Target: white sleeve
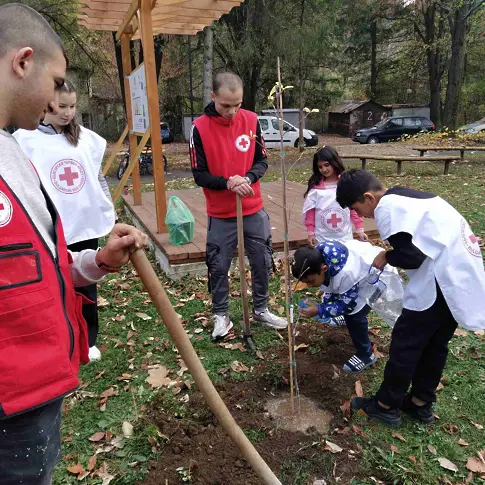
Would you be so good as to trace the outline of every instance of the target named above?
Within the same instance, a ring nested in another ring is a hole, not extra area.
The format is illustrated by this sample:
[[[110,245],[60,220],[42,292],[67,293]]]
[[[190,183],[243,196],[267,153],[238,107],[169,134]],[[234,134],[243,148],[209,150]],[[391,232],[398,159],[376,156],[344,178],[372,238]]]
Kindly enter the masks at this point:
[[[88,249],[80,252],[71,252],[73,263],[71,263],[70,268],[75,287],[80,287],[90,285],[102,280],[108,273],[98,267],[95,261],[96,254],[95,250]]]

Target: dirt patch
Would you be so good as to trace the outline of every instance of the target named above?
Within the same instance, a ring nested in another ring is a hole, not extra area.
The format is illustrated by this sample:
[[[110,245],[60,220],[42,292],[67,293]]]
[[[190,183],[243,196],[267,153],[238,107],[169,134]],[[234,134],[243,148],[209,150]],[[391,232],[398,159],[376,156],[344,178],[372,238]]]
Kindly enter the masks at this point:
[[[309,325],[301,328],[296,343],[310,345],[298,352],[297,365],[300,391],[302,395],[312,399],[318,408],[335,416],[330,423],[331,434],[328,439],[344,449],[341,453],[333,454],[324,450],[324,436],[311,427],[305,433],[287,431],[279,427],[277,421],[270,417],[264,404],[269,400],[289,393],[286,348],[281,348],[276,353],[276,358],[270,361],[262,361],[254,368],[252,380],[240,382],[227,381],[216,387],[238,424],[246,433],[260,453],[283,483],[302,484],[313,483],[314,479],[326,479],[329,484],[339,477],[339,483],[349,483],[358,470],[360,449],[340,408],[355,392],[355,383],[357,379],[365,380],[365,376],[349,376],[340,371],[343,363],[353,352],[351,341],[345,329],[316,328]],[[172,485],[186,482],[201,485],[255,485],[261,483],[218,424],[199,393],[193,392],[187,405],[187,415],[180,419],[163,410],[155,403],[153,407],[153,420],[166,441],[162,447],[159,461],[151,463],[151,472],[142,485]]]

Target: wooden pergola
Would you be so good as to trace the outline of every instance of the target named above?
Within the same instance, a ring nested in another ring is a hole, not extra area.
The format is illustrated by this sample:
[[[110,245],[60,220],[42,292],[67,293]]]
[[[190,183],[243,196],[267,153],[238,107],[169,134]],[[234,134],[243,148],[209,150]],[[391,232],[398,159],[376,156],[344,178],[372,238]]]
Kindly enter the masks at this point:
[[[194,35],[241,3],[241,0],[81,0],[82,5],[79,16],[79,23],[90,30],[117,31],[116,37],[121,43],[126,106],[128,125],[115,147],[105,168],[107,172],[128,133],[129,137],[131,159],[128,167],[113,197],[115,201],[121,194],[122,189],[131,174],[133,183],[133,196],[135,205],[142,205],[142,198],[138,159],[147,142],[151,139],[154,175],[154,185],[158,232],[166,232],[165,220],[166,202],[162,144],[160,128],[160,116],[153,36],[160,34]],[[132,72],[130,49],[130,40],[141,39],[143,49],[149,117],[149,127],[138,144],[137,134],[133,130],[133,124],[129,76]]]

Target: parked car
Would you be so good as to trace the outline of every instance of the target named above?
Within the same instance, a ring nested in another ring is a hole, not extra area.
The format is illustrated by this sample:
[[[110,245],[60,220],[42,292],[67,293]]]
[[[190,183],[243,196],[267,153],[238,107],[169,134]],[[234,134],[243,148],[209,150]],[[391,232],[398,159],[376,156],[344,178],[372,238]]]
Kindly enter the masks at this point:
[[[171,132],[169,125],[165,122],[161,122],[160,124],[161,130],[162,143],[172,143],[174,140],[173,135]]]
[[[474,134],[482,132],[485,132],[485,118],[483,118],[475,122],[461,127],[457,130],[459,133],[470,134]]]
[[[258,116],[261,129],[265,142],[267,148],[280,148],[280,143],[279,120],[276,116]],[[283,138],[283,142],[284,146],[291,146],[298,147],[299,143],[299,130],[295,127],[286,121],[283,121],[283,129],[284,133]],[[313,131],[304,129],[303,131],[304,141],[304,145],[309,147],[318,145],[318,136]]]
[[[372,144],[386,142],[399,139],[404,135],[415,135],[421,132],[435,131],[435,125],[428,118],[421,116],[399,116],[397,117],[390,117],[381,121],[373,127],[359,130],[352,135],[352,140],[363,144],[367,143]]]

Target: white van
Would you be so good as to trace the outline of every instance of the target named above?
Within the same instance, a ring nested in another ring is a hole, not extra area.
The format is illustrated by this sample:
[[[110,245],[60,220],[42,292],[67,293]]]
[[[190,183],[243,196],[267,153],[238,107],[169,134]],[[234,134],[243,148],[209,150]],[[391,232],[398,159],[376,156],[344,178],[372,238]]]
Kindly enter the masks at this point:
[[[280,136],[278,118],[274,116],[257,116],[260,124],[263,137],[264,137],[266,148],[280,148]],[[284,146],[289,146],[298,147],[299,141],[299,130],[295,127],[286,121],[283,121],[283,127],[284,133],[283,142]],[[318,145],[318,136],[312,131],[305,129],[303,130],[304,142],[304,146],[310,147]]]

